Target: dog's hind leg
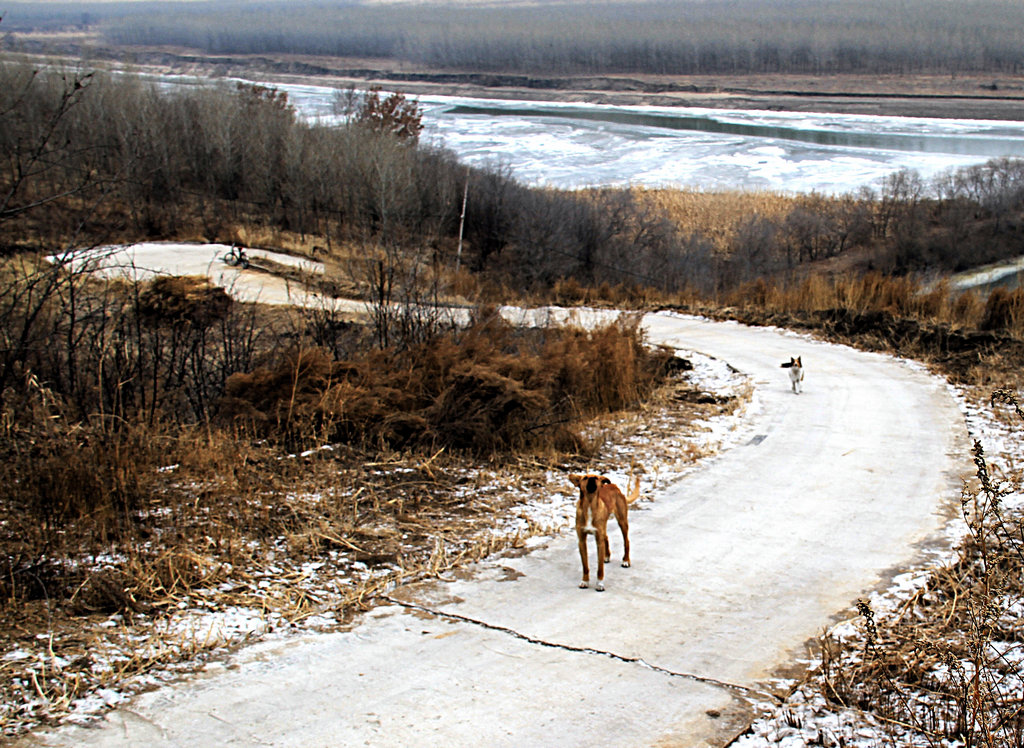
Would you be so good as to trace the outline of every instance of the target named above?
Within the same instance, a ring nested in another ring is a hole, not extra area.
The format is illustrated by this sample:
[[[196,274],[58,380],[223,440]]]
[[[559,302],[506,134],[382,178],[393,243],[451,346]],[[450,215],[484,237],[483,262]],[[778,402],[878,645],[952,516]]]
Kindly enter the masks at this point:
[[[616,519],[622,534],[624,549],[623,559],[621,565],[623,567],[631,567],[630,554],[630,546],[628,534],[628,517],[624,515],[622,516],[616,513]]]
[[[608,547],[608,541],[606,532],[595,534],[595,540],[597,548],[597,582],[595,588],[596,591],[604,591],[604,585],[603,581],[604,577],[605,557],[605,553]]]
[[[582,564],[582,580],[578,586],[582,589],[589,588],[589,571],[588,552],[586,544],[586,535],[582,533],[578,533],[578,543]]]

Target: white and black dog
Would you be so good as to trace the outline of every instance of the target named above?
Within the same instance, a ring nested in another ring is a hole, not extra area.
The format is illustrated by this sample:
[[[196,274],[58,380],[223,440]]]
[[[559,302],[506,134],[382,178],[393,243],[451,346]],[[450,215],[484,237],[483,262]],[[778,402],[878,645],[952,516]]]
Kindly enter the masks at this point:
[[[791,358],[789,362],[780,364],[782,368],[788,368],[792,389],[795,394],[799,394],[802,390],[802,384],[804,376],[801,357]]]

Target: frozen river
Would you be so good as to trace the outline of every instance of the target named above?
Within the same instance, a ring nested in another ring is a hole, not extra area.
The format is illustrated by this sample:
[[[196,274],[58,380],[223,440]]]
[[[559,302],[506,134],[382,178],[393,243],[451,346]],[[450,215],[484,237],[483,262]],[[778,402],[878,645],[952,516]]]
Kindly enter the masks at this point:
[[[535,104],[462,102],[431,107],[431,131],[470,163],[484,162],[496,153],[505,155],[513,173],[525,181],[562,187],[605,185],[687,186],[705,188],[761,188],[799,192],[845,192],[871,183],[905,166],[926,175],[1004,155],[1024,155],[1024,123],[924,120],[905,118],[725,110]]]
[[[424,140],[453,150],[466,164],[504,166],[523,183],[569,188],[592,186],[685,186],[706,189],[748,188],[803,192],[844,193],[876,185],[881,178],[902,168],[913,169],[925,177],[1002,156],[1024,157],[1024,121],[959,120],[742,110],[597,105],[423,96],[418,99],[424,113]],[[331,122],[335,88],[307,85],[271,84],[284,91],[303,117]]]

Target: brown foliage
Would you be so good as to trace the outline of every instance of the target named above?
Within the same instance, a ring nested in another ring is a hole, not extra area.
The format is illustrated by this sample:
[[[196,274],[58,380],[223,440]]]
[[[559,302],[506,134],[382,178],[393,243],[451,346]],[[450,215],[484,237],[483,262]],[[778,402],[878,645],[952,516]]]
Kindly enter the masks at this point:
[[[704,191],[692,189],[652,189],[634,188],[633,192],[640,204],[652,206],[687,232],[698,232],[707,237],[716,253],[729,254],[733,250],[743,225],[753,217],[771,219],[781,222],[793,210],[797,199],[779,193],[763,191]]]
[[[205,277],[195,276],[160,276],[149,283],[148,287],[139,295],[139,312],[143,319],[155,324],[164,323],[180,324],[186,323],[198,328],[205,328],[225,318],[231,309],[232,299],[222,288],[214,285]]]
[[[1004,288],[994,288],[987,299],[980,324],[980,329],[994,331],[998,330],[1013,331],[1019,331],[1024,320],[1024,290],[1018,289],[1012,291]]]
[[[1024,316],[1021,312],[1024,291],[995,292],[984,306],[974,291],[955,294],[944,284],[925,289],[909,278],[872,273],[834,278],[816,274],[791,284],[761,280],[745,285],[725,298],[731,306],[717,312],[721,315],[736,318],[751,324],[769,324],[817,331],[828,338],[872,350],[890,351],[933,363],[956,381],[994,382],[1007,373],[1015,377],[1024,361]]]
[[[493,313],[481,315],[474,324],[456,337],[442,336],[399,353],[392,350],[373,352],[353,361],[335,361],[319,349],[292,351],[274,365],[229,378],[220,417],[295,444],[324,439],[340,439],[360,444],[385,444],[396,448],[445,447],[485,454],[530,448],[576,448],[580,440],[570,432],[577,418],[628,407],[655,385],[664,369],[665,354],[649,352],[643,347],[637,320],[626,320],[592,331],[576,329],[518,331]]]
[[[415,142],[423,129],[422,114],[417,101],[408,101],[403,93],[395,92],[382,98],[380,86],[373,86],[364,96],[355,116],[356,123],[374,132],[387,134]]]
[[[981,443],[976,441],[972,450],[978,480],[965,482],[960,503],[967,533],[958,548],[956,559],[931,569],[927,583],[878,620],[867,601],[857,603],[863,626],[859,649],[830,636],[822,637],[822,696],[841,707],[855,706],[878,715],[893,730],[893,744],[918,744],[911,736],[926,736],[928,745],[947,744],[943,738],[955,738],[957,744],[990,748],[1024,745],[1024,722],[1019,695],[1021,673],[1021,575],[1024,563],[1024,521],[1018,512],[1003,506],[1003,498],[1010,490],[993,478]],[[1010,402],[1022,415],[1015,394],[997,390],[991,398]]]
[[[6,487],[5,498],[0,510],[34,518],[26,531],[21,531],[17,522],[0,524],[26,541],[40,534],[51,537],[61,532],[67,524],[82,521],[101,537],[117,532],[131,513],[145,505],[154,480],[153,469],[167,455],[158,430],[149,425],[96,417],[83,423],[68,419],[52,392],[35,385],[20,395],[11,390],[6,393],[3,404],[4,439],[0,462],[0,482]]]

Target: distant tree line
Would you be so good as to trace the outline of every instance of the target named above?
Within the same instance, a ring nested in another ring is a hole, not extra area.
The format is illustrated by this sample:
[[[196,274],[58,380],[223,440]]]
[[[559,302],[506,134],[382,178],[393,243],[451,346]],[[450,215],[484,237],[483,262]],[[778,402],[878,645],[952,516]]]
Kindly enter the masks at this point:
[[[279,52],[400,59],[440,68],[549,74],[633,72],[658,74],[829,73],[956,73],[974,71],[1015,74],[1024,70],[1024,52],[1018,31],[1024,27],[1024,5],[1014,0],[859,0],[853,3],[836,0],[714,0],[692,1],[647,0],[638,2],[524,4],[520,5],[410,4],[405,5],[292,2],[157,4],[145,15],[135,6],[121,18],[109,10],[100,15],[107,38],[120,44],[178,44],[220,54],[252,54]]]

